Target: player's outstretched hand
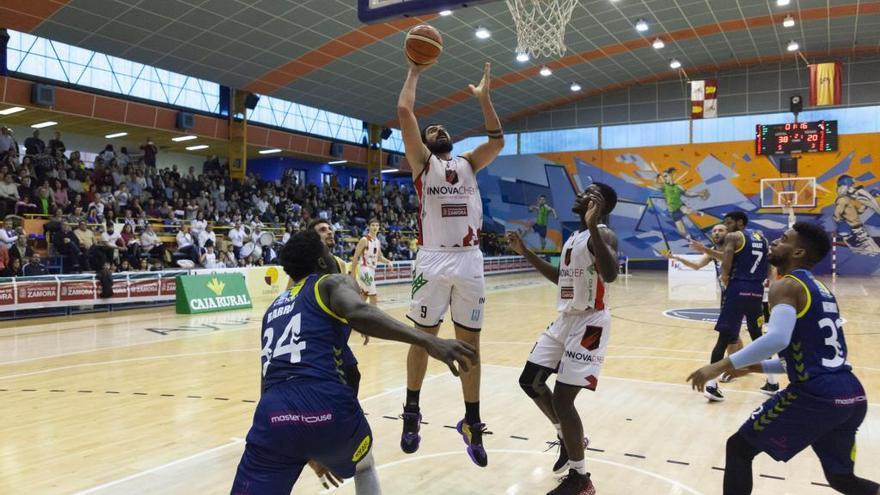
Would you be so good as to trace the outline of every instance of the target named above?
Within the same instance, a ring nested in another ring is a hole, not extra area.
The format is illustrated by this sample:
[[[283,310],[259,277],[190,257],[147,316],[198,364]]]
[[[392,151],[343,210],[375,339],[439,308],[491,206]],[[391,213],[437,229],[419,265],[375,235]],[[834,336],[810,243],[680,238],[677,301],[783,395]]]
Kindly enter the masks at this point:
[[[695,371],[688,376],[687,381],[691,382],[692,389],[703,392],[706,382],[719,375],[716,374],[713,375],[714,369],[712,365],[707,365]]]
[[[510,248],[516,253],[520,255],[524,255],[526,249],[522,239],[519,233],[515,231],[510,231],[506,233],[506,235]]]
[[[426,350],[430,356],[447,364],[450,370],[455,376],[459,376],[461,371],[468,371],[470,367],[478,362],[478,357],[476,349],[469,344],[462,341],[451,339],[441,339],[435,337],[429,341]]]
[[[343,479],[334,474],[326,467],[314,461],[310,460],[308,464],[315,472],[321,481],[322,484],[325,489],[330,489],[330,485],[338,487],[343,483]]]
[[[488,97],[490,90],[490,68],[491,64],[487,61],[484,66],[483,76],[480,82],[476,87],[470,83],[469,88],[473,95],[478,99]]]
[[[693,239],[691,239],[689,243],[691,249],[700,253],[706,254],[704,253],[706,253],[708,249],[707,248],[704,244],[697,240]]]
[[[432,66],[435,62],[428,64],[417,64],[407,58],[408,66],[409,64],[409,69],[412,73],[416,74],[420,74]]]

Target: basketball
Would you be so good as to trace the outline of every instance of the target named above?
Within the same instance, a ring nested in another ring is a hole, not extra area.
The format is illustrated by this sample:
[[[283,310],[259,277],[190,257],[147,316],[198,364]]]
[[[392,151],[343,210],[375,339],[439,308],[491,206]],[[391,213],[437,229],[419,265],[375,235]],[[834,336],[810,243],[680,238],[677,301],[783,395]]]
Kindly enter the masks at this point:
[[[442,52],[443,48],[442,37],[438,30],[428,25],[418,25],[411,29],[407,34],[405,42],[405,51],[409,60],[418,65],[429,65],[435,63]]]

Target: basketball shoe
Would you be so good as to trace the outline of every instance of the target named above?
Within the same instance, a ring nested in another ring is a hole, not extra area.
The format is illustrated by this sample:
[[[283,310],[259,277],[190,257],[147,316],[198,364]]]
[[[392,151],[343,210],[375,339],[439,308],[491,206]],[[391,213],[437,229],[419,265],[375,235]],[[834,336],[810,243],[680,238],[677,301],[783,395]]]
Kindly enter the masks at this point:
[[[771,396],[775,395],[779,390],[779,384],[772,384],[768,381],[759,389],[762,393],[766,395]]]
[[[466,450],[473,462],[480,467],[486,467],[488,463],[487,454],[482,441],[482,436],[486,431],[486,425],[483,423],[466,424],[464,420],[460,420],[455,428],[461,435],[462,439],[467,447]]]
[[[547,495],[595,495],[596,491],[590,477],[590,472],[583,475],[579,474],[576,470],[570,469],[568,474],[561,479],[559,485],[553,490],[547,493]]]
[[[421,421],[422,417],[417,406],[404,406],[404,411],[401,416],[403,420],[403,430],[400,444],[402,451],[408,454],[415,453],[419,447],[421,438],[419,434]]]
[[[720,390],[716,387],[706,386],[703,393],[706,398],[711,402],[717,402],[724,401],[725,399]]]
[[[550,442],[550,446],[547,450],[552,449],[555,445],[559,450],[559,456],[553,467],[553,472],[557,474],[561,473],[568,468],[569,455],[562,439],[557,436],[557,441]],[[584,450],[589,446],[589,439],[584,436]]]

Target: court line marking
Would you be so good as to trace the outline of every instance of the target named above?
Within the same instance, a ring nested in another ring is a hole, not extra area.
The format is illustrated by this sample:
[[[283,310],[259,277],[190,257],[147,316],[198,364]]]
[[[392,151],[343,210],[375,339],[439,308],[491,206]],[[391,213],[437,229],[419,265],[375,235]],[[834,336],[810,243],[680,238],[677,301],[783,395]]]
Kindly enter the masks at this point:
[[[625,464],[612,461],[585,456],[585,460],[601,464],[605,464],[633,471],[664,482],[671,484],[673,488],[679,488],[693,495],[703,495],[702,493],[677,480],[670,478],[648,470]],[[460,456],[462,451],[452,451],[405,458],[394,461],[377,466],[377,470],[382,470],[404,464],[432,459],[441,457],[456,456]],[[510,449],[487,449],[487,453],[529,455],[556,456],[556,454],[537,451]],[[337,489],[320,491],[321,494],[329,494]],[[346,480],[342,486],[353,484],[353,480]]]
[[[136,479],[141,477],[194,459],[243,443],[245,439],[235,438],[230,442],[169,462],[116,480],[92,487],[82,491],[75,492],[74,495],[84,495],[89,494]]]

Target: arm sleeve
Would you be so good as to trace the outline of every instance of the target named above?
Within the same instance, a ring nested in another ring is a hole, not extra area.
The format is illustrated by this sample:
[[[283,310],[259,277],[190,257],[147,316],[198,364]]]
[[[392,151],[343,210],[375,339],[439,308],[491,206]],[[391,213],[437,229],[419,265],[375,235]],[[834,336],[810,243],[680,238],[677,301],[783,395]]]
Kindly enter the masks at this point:
[[[789,345],[796,321],[797,315],[795,308],[787,304],[778,304],[772,310],[767,333],[740,351],[729,357],[735,369],[739,369],[759,363],[782,350]]]
[[[761,363],[763,372],[767,374],[785,374],[786,372],[785,361],[781,359],[773,359],[771,360],[766,360]]]

